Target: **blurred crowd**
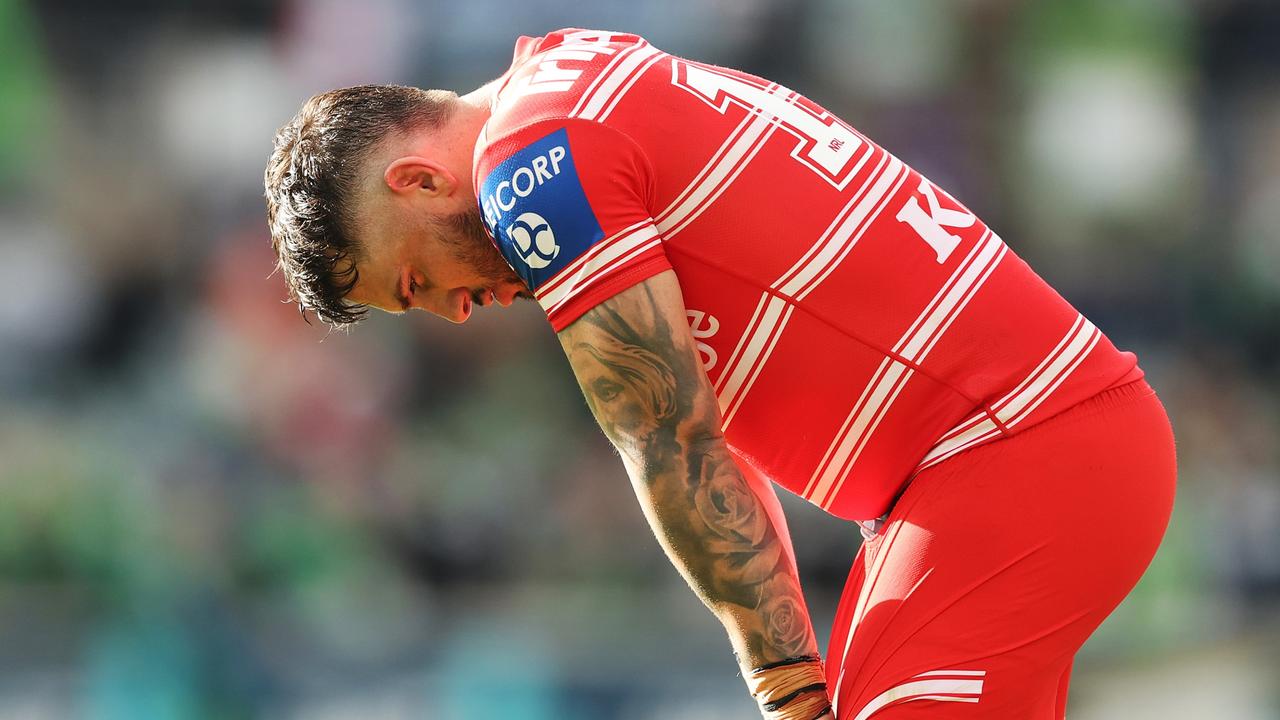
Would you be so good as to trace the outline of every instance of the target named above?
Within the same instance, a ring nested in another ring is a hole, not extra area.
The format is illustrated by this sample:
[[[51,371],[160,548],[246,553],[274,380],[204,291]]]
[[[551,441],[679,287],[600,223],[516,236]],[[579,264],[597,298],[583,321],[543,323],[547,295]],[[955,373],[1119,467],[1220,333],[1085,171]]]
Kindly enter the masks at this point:
[[[959,197],[1123,348],[1133,350],[1169,409],[1179,441],[1180,494],[1169,536],[1144,581],[1085,649],[1076,667],[1072,719],[1203,717],[1230,720],[1280,717],[1280,5],[1272,0],[596,0],[362,0],[118,0],[0,0],[0,356],[0,718],[442,718],[685,720],[755,716],[720,628],[670,567],[644,522],[619,462],[591,419],[551,331],[536,305],[482,311],[462,328],[421,314],[375,317],[346,334],[303,322],[274,274],[260,181],[273,133],[311,93],[369,81],[469,90],[503,73],[515,38],[569,26],[635,31],[668,52],[762,73],[819,101]],[[784,497],[817,630],[823,641],[859,539],[857,528]]]

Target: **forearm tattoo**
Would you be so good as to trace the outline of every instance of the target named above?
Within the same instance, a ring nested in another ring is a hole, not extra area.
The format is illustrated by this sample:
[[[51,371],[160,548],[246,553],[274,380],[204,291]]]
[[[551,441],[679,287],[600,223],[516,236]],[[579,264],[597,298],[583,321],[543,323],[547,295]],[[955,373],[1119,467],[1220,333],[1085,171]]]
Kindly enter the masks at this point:
[[[757,665],[803,654],[816,654],[816,644],[795,571],[764,505],[758,500],[723,442],[709,386],[691,347],[678,346],[678,335],[662,315],[648,288],[643,286],[595,307],[561,335],[589,404],[604,431],[631,463],[641,501],[649,504],[657,530],[677,565],[703,600],[713,609],[736,606],[734,615],[747,623],[740,662]]]

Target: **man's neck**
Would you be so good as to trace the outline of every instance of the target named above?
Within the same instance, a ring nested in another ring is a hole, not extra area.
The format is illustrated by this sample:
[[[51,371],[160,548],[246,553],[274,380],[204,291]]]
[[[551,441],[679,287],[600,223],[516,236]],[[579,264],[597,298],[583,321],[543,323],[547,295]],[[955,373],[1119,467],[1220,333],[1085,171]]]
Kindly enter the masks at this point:
[[[475,108],[483,110],[486,121],[488,118],[493,97],[497,92],[502,78],[498,78],[470,92],[465,95],[459,96],[458,101],[463,104]]]
[[[455,109],[439,140],[446,147],[459,149],[453,169],[456,174],[466,173],[466,177],[458,177],[470,189],[471,159],[482,128],[490,116],[490,100],[497,87],[493,82],[457,98]]]

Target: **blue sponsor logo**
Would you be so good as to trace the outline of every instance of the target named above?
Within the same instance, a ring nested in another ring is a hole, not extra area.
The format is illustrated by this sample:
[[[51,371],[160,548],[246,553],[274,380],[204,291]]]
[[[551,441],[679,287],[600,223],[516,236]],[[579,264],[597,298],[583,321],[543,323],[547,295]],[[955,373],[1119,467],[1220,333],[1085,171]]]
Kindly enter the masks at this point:
[[[576,169],[565,129],[560,129],[528,145],[494,168],[482,182],[480,202],[485,224],[507,261],[532,289],[536,289],[605,236],[588,202]]]

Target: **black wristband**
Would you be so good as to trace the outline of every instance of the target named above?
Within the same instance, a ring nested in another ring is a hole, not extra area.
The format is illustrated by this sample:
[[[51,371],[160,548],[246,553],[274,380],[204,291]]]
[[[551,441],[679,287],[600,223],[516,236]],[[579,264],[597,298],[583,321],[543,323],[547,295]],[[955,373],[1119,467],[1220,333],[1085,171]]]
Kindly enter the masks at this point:
[[[765,711],[772,712],[777,711],[803,693],[815,691],[826,691],[826,686],[825,682],[816,683],[800,688],[785,696],[774,701],[766,703],[761,706]]]
[[[831,705],[827,704],[815,717],[810,720],[819,720],[825,716],[828,713],[832,712],[833,709]]]
[[[751,673],[758,673],[772,669],[785,666],[810,662],[820,662],[821,658],[815,655],[811,656],[805,655],[788,658],[765,664],[756,668],[752,669]]]

